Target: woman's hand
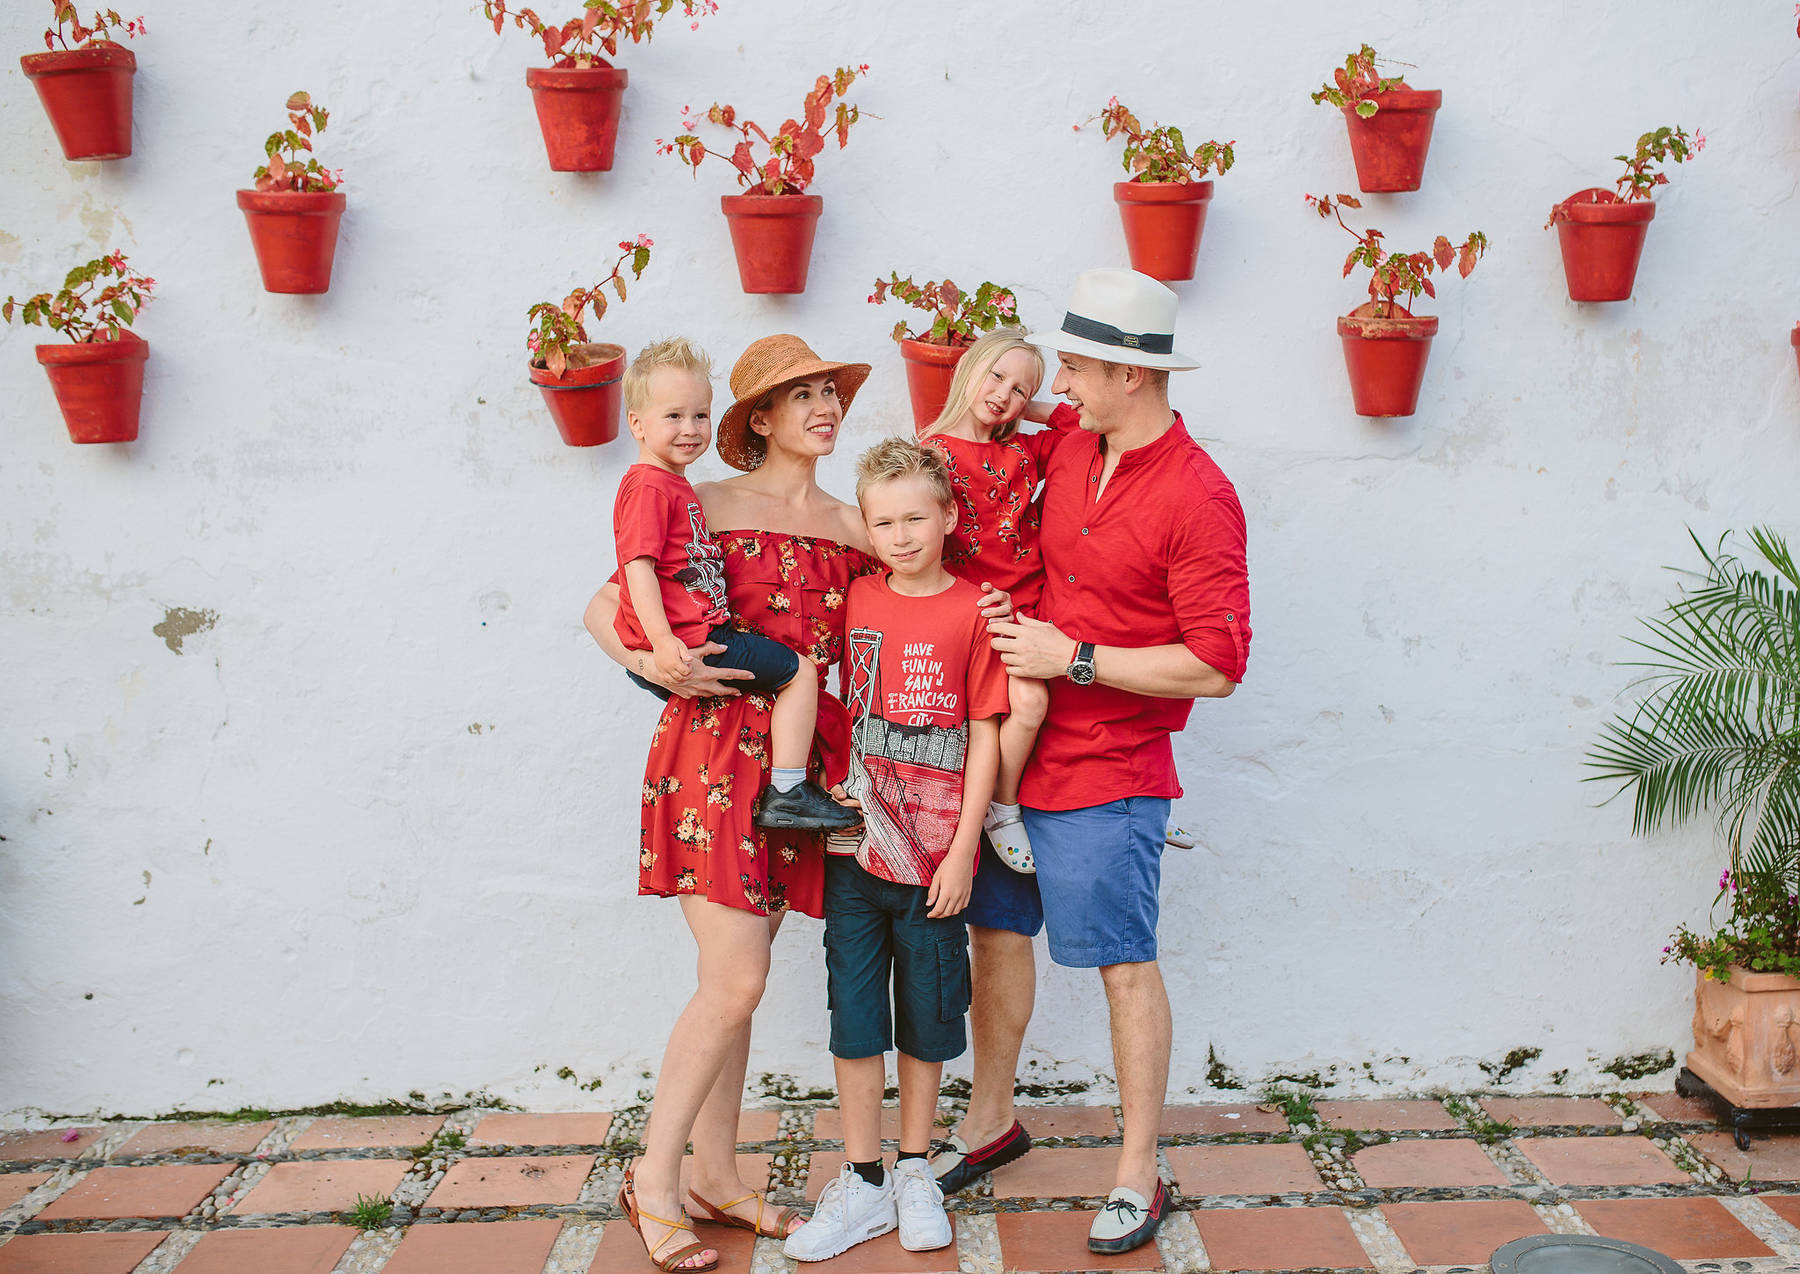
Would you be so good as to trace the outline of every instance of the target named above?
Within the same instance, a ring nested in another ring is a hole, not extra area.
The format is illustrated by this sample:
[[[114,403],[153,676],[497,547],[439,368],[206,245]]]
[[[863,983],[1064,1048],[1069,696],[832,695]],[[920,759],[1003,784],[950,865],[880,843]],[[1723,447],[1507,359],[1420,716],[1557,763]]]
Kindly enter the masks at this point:
[[[996,587],[989,582],[983,581],[981,586],[982,596],[977,605],[982,618],[990,623],[1011,620],[1014,614],[1014,607],[1009,593]]]

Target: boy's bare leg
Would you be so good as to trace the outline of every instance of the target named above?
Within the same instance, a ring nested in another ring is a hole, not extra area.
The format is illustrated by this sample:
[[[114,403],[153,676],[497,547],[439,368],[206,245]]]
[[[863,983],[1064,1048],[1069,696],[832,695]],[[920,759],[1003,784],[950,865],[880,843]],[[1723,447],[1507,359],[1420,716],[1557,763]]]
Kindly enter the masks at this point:
[[[1100,970],[1110,1009],[1112,1043],[1122,1111],[1123,1139],[1115,1185],[1130,1187],[1148,1200],[1153,1198],[1158,1178],[1157,1163],[1158,1132],[1166,1091],[1172,1034],[1170,1005],[1158,965],[1152,961],[1108,966]]]
[[[1047,713],[1049,698],[1048,689],[1042,681],[1026,678],[1008,678],[1010,707],[1000,729],[1000,762],[993,798],[995,802],[1008,805],[1017,804],[1021,777]]]
[[[798,669],[792,679],[777,692],[770,721],[770,755],[772,767],[786,769],[806,769],[817,724],[819,687],[815,664],[808,657],[800,656]]]
[[[845,1157],[850,1162],[871,1162],[881,1158],[880,1119],[886,1071],[884,1056],[852,1059],[834,1058],[834,1067],[839,1093],[839,1107],[844,1127]]]
[[[900,1119],[899,1151],[903,1153],[928,1154],[936,1121],[938,1100],[943,1066],[941,1062],[926,1062],[902,1052],[898,1053],[897,1061]]]
[[[1032,1014],[1035,992],[1035,960],[1030,938],[1014,932],[970,926],[973,991],[970,1019],[973,1048],[973,1081],[968,1111],[958,1131],[972,1150],[985,1145],[1008,1132],[1016,1118],[1013,1102],[1016,1072],[1024,1034]]]

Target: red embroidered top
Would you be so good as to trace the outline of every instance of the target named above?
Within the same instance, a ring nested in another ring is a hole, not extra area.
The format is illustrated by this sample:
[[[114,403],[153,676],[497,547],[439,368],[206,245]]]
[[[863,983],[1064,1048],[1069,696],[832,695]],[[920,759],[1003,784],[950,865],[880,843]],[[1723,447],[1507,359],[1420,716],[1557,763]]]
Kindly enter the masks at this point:
[[[1039,511],[1032,502],[1041,476],[1043,460],[1059,435],[1048,430],[1029,434],[1016,434],[1005,442],[977,442],[941,434],[922,441],[943,453],[957,501],[958,524],[945,545],[944,564],[954,575],[977,586],[986,581],[1010,593],[1017,609],[1035,610],[1042,589],[1042,563],[1039,548]]]
[[[621,481],[614,508],[615,557],[620,569],[621,603],[614,620],[615,631],[629,650],[647,650],[651,645],[639,621],[623,571],[624,564],[642,557],[654,559],[662,604],[673,634],[689,648],[704,644],[710,629],[731,619],[721,551],[709,533],[698,497],[685,477],[648,464],[632,464]]]

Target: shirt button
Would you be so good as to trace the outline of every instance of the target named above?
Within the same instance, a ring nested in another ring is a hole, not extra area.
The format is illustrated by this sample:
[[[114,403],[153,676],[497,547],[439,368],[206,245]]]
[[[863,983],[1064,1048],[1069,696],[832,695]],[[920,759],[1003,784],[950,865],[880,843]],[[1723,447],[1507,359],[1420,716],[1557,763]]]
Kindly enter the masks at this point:
[[[1067,576],[1067,581],[1071,583],[1075,582],[1075,576],[1071,574]]]
[[[1228,622],[1235,622],[1235,615],[1228,612],[1225,617]]]
[[[1083,527],[1080,534],[1085,535],[1089,534],[1089,528]]]

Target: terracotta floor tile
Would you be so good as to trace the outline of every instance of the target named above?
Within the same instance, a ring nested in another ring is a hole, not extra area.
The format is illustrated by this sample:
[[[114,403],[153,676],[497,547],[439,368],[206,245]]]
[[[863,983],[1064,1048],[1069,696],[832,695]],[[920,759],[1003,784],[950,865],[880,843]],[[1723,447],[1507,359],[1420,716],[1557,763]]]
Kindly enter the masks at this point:
[[[1508,1184],[1507,1177],[1474,1140],[1463,1139],[1413,1139],[1394,1141],[1366,1148],[1352,1156],[1353,1165],[1370,1187],[1432,1186],[1455,1187]]]
[[[280,1212],[343,1211],[353,1208],[358,1195],[388,1199],[404,1177],[408,1164],[395,1160],[342,1160],[277,1163],[231,1211],[237,1215]]]
[[[332,1149],[417,1146],[428,1142],[444,1124],[442,1116],[406,1116],[402,1117],[326,1117],[317,1119],[297,1137],[291,1146],[292,1150]]]
[[[470,1157],[453,1164],[426,1200],[425,1206],[440,1208],[476,1208],[522,1206],[533,1204],[568,1204],[576,1202],[596,1159],[588,1154],[534,1157]]]
[[[37,1214],[37,1219],[180,1217],[194,1208],[232,1170],[229,1164],[138,1167],[106,1167],[95,1170]]]
[[[1165,1108],[1161,1128],[1163,1135],[1215,1135],[1229,1133],[1281,1133],[1289,1131],[1288,1121],[1280,1111],[1264,1111],[1251,1104],[1170,1106]]]
[[[809,1203],[816,1203],[826,1184],[837,1177],[846,1157],[840,1152],[816,1152],[810,1155],[806,1182],[805,1197]]]
[[[1647,1138],[1634,1136],[1556,1138],[1520,1137],[1511,1143],[1555,1184],[1562,1185],[1624,1185],[1690,1182],[1690,1178]]]
[[[1333,1127],[1341,1129],[1377,1131],[1452,1130],[1460,1125],[1439,1102],[1427,1099],[1413,1100],[1365,1100],[1317,1101],[1314,1106],[1322,1118]]]
[[[1119,1134],[1119,1125],[1113,1109],[1108,1106],[1040,1106],[1017,1108],[1017,1116],[1031,1137],[1075,1137],[1086,1136],[1111,1137]]]
[[[77,1157],[105,1135],[106,1129],[85,1127],[81,1128],[56,1128],[37,1131],[0,1134],[0,1160],[23,1160]],[[77,1135],[73,1141],[63,1140],[72,1132]]]
[[[1342,1211],[1336,1208],[1267,1208],[1242,1210],[1199,1210],[1191,1212],[1214,1270],[1299,1269],[1313,1267],[1336,1269],[1366,1267],[1372,1264]]]
[[[1623,1123],[1620,1114],[1601,1099],[1588,1097],[1551,1097],[1518,1098],[1482,1097],[1477,1099],[1495,1120],[1510,1122],[1519,1127],[1574,1125],[1612,1127]]]
[[[1044,1198],[1069,1196],[1104,1197],[1113,1187],[1120,1151],[1113,1148],[1047,1148],[1036,1149],[991,1174],[994,1196],[1004,1198]]]
[[[141,1130],[113,1154],[113,1158],[182,1152],[207,1153],[221,1155],[246,1155],[253,1151],[275,1127],[272,1121],[251,1123],[231,1122],[222,1123],[180,1122],[153,1124]]]
[[[1674,1122],[1718,1122],[1718,1108],[1716,1104],[1702,1098],[1690,1098],[1670,1092],[1629,1094],[1633,1100],[1646,1107],[1659,1119]]]
[[[564,1112],[535,1114],[515,1113],[492,1114],[483,1118],[470,1135],[469,1142],[474,1145],[559,1146],[602,1145],[608,1135],[613,1117],[611,1113]]]
[[[1759,1200],[1792,1226],[1800,1229],[1800,1196],[1761,1195]]]
[[[815,1140],[843,1140],[843,1123],[841,1113],[836,1107],[818,1110],[815,1117],[813,1136]],[[896,1105],[883,1105],[880,1121],[880,1136],[883,1141],[897,1141],[899,1134],[899,1113]]]
[[[1690,1144],[1718,1166],[1734,1181],[1743,1181],[1747,1172],[1751,1181],[1780,1182],[1800,1181],[1800,1135],[1756,1135],[1748,1152],[1737,1150],[1730,1132],[1695,1133],[1685,1138]]]
[[[890,1233],[860,1244],[839,1256],[826,1261],[805,1264],[799,1268],[807,1274],[935,1274],[953,1274],[960,1267],[955,1243],[933,1251],[910,1253],[900,1246],[897,1232]],[[957,1222],[952,1217],[953,1232]]]
[[[347,1226],[317,1225],[266,1229],[233,1229],[208,1232],[178,1267],[179,1274],[279,1274],[329,1274],[357,1236],[358,1230]]]
[[[746,1154],[741,1152],[736,1156],[739,1175],[745,1186],[761,1191],[767,1191],[774,1156],[765,1154]],[[684,1155],[681,1171],[679,1187],[684,1203],[691,1184],[692,1155]],[[842,1155],[835,1155],[829,1171],[834,1176],[842,1160]],[[710,1200],[715,1203],[725,1200]]]
[[[751,1109],[740,1111],[737,1139],[740,1143],[772,1141],[777,1139],[781,1114],[778,1110]]]
[[[605,1225],[599,1247],[589,1269],[589,1274],[655,1274],[655,1266],[648,1260],[641,1241],[628,1223],[622,1220],[614,1220]],[[701,1222],[697,1227],[694,1239],[717,1252],[719,1256],[718,1274],[749,1274],[756,1237],[744,1230],[715,1226]]]
[[[10,1207],[46,1181],[50,1180],[55,1174],[47,1172],[21,1172],[17,1173],[0,1174],[0,1210]]]
[[[1060,1274],[1065,1271],[1117,1270],[1156,1271],[1163,1269],[1162,1254],[1154,1241],[1131,1252],[1113,1255],[1094,1254],[1087,1249],[1086,1238],[1096,1212],[1090,1211],[1069,1212],[1004,1212],[996,1214],[1003,1269],[1038,1271],[1044,1274]]]
[[[1774,1255],[1714,1197],[1685,1198],[1598,1200],[1574,1203],[1573,1207],[1597,1234],[1643,1245],[1677,1260],[1708,1260]]]
[[[1322,1189],[1323,1185],[1304,1148],[1297,1143],[1278,1144],[1171,1147],[1165,1153],[1176,1178],[1177,1187],[1184,1196],[1227,1195],[1262,1195]]]
[[[1498,1247],[1517,1238],[1550,1232],[1529,1204],[1519,1200],[1386,1203],[1381,1209],[1413,1262],[1419,1265],[1484,1265]]]
[[[15,1237],[0,1248],[0,1274],[130,1274],[168,1235],[161,1232],[41,1234]]]
[[[529,1219],[509,1222],[416,1225],[409,1227],[400,1245],[382,1269],[382,1274],[540,1274],[563,1224],[557,1219]]]

